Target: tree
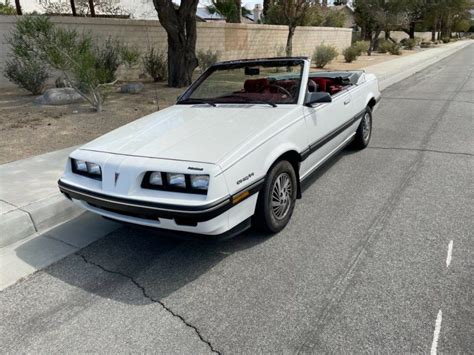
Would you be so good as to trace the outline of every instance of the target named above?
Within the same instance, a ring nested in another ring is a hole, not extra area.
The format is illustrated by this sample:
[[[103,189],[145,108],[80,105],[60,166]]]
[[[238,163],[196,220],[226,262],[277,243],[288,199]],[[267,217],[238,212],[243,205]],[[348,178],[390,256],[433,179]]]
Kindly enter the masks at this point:
[[[402,11],[403,5],[401,1],[397,0],[356,0],[354,4],[355,6],[355,21],[361,28],[362,38],[370,41],[369,49],[367,53],[371,56],[371,52],[377,48],[379,35],[383,31],[388,32],[400,28],[406,19]]]
[[[72,13],[73,16],[77,16],[76,8],[75,4],[75,0],[70,0],[70,4]]]
[[[20,0],[15,0],[15,4],[16,10],[17,15],[22,15],[22,11],[21,7]]]
[[[275,0],[263,0],[263,9],[262,13],[264,17],[266,15],[269,8],[273,5],[274,1]]]
[[[263,19],[264,22],[269,24],[288,25],[288,34],[286,46],[286,56],[292,56],[292,40],[297,26],[305,26],[310,25],[313,19],[315,5],[319,4],[319,2],[314,0],[273,0],[271,5],[268,9],[266,14]]]
[[[242,9],[240,6],[240,0],[212,0],[212,5],[207,7],[210,13],[218,13],[225,17],[226,22],[233,23],[241,23],[241,13]]]
[[[193,71],[198,66],[198,62],[195,51],[196,47],[197,32],[196,25],[196,13],[199,0],[182,0],[180,5],[174,5],[171,0],[153,0],[161,24],[167,32],[168,42],[168,85],[172,87],[183,87],[191,84]]]
[[[88,0],[90,12],[91,17],[95,17],[96,15],[95,13],[94,0]]]

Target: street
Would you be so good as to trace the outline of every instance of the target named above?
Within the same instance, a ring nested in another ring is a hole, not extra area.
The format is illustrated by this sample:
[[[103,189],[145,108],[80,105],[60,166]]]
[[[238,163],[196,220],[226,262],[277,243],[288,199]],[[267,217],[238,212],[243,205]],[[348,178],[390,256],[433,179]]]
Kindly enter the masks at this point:
[[[10,287],[0,293],[0,339],[4,353],[127,352],[191,353],[260,353],[383,352],[387,353],[430,352],[468,353],[474,350],[474,138],[474,83],[473,72],[474,44],[418,73],[384,90],[381,102],[374,115],[374,130],[370,146],[362,151],[345,150],[329,162],[305,183],[302,200],[298,200],[290,224],[276,236],[265,236],[251,230],[231,240],[212,242],[166,239],[158,232],[127,226],[121,227],[91,245]],[[80,233],[88,234],[88,215],[84,215]]]

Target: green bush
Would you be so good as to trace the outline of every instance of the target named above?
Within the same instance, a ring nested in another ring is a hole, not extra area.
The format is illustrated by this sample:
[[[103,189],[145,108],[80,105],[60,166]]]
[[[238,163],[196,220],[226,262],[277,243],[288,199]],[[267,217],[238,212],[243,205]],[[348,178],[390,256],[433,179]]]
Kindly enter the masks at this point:
[[[445,37],[441,39],[443,43],[449,43],[450,42],[450,38],[449,37]]]
[[[9,0],[5,0],[5,2],[4,3],[0,3],[0,15],[16,15],[16,11],[15,7],[12,6]]]
[[[161,81],[167,79],[167,57],[165,52],[152,47],[148,49],[148,50],[142,58],[142,62],[145,73],[151,76],[155,82]]]
[[[220,53],[218,52],[214,52],[210,49],[206,50],[208,51],[199,50],[197,54],[197,58],[198,60],[199,66],[202,72],[212,65],[219,61]]]
[[[337,49],[334,47],[329,45],[321,44],[315,48],[315,51],[312,58],[315,63],[317,68],[323,68],[334,59],[337,57],[338,53]]]
[[[26,58],[17,57],[12,59],[8,59],[5,64],[4,75],[8,80],[16,84],[20,87],[30,92],[34,95],[40,95],[44,90],[45,84],[49,76],[44,64],[43,64],[34,57]]]
[[[405,48],[405,49],[409,50],[413,50],[417,44],[417,43],[416,39],[405,39],[400,42]]]
[[[119,42],[109,37],[102,45],[98,45],[95,49],[96,53],[95,54],[96,58],[95,62],[95,66],[98,77],[99,83],[108,83],[112,82],[116,80],[116,72],[118,68],[122,62],[121,55],[121,47]]]
[[[126,66],[130,68],[136,65],[140,61],[140,57],[141,57],[140,53],[136,47],[130,47],[122,45],[120,47],[120,54],[123,64],[128,65]]]
[[[356,60],[359,54],[359,49],[355,46],[353,45],[343,50],[343,55],[347,63],[351,63],[352,61]]]
[[[393,43],[387,40],[379,40],[377,51],[380,53],[385,53],[389,52],[389,48],[390,48],[392,44]]]
[[[367,53],[369,49],[370,45],[370,42],[368,41],[356,41],[351,45],[357,49],[358,56],[362,55],[363,53]]]
[[[392,44],[388,49],[389,53],[393,55],[401,55],[401,47],[400,45],[396,43],[392,43]]]

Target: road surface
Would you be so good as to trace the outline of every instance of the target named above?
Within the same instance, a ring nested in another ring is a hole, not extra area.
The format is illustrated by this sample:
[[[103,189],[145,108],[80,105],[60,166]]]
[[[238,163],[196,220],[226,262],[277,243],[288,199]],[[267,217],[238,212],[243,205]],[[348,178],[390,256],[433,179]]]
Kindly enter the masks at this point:
[[[347,150],[330,162],[306,184],[302,200],[298,200],[292,220],[284,231],[268,238],[252,230],[230,241],[214,243],[162,239],[159,234],[136,228],[122,227],[87,247],[0,293],[0,338],[3,352],[63,353],[68,352],[155,352],[166,353],[303,352],[472,352],[474,348],[474,306],[473,302],[474,238],[474,86],[473,71],[474,44],[425,70],[387,89],[375,114],[373,138],[368,149],[358,152]],[[88,234],[88,225],[84,222],[82,233]]]

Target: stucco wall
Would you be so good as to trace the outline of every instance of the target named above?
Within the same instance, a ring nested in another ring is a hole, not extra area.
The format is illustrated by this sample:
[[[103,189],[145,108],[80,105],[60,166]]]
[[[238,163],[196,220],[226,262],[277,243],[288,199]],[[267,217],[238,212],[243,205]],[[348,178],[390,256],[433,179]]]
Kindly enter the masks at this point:
[[[219,51],[221,60],[264,57],[270,57],[283,54],[282,50],[286,44],[287,32],[287,26],[243,24],[198,23],[198,32],[197,49]],[[68,17],[52,17],[51,20],[58,25],[75,29],[81,31],[89,31],[99,38],[117,37],[123,41],[144,51],[151,46],[166,49],[167,45],[166,33],[158,21]],[[333,45],[340,51],[351,44],[352,30],[344,28],[302,27],[297,29],[293,42],[293,55],[311,56],[315,47],[323,42]],[[8,51],[4,36],[13,28],[15,21],[15,16],[0,16],[0,71],[5,63]],[[7,80],[1,75],[0,80],[0,86],[8,85]]]

